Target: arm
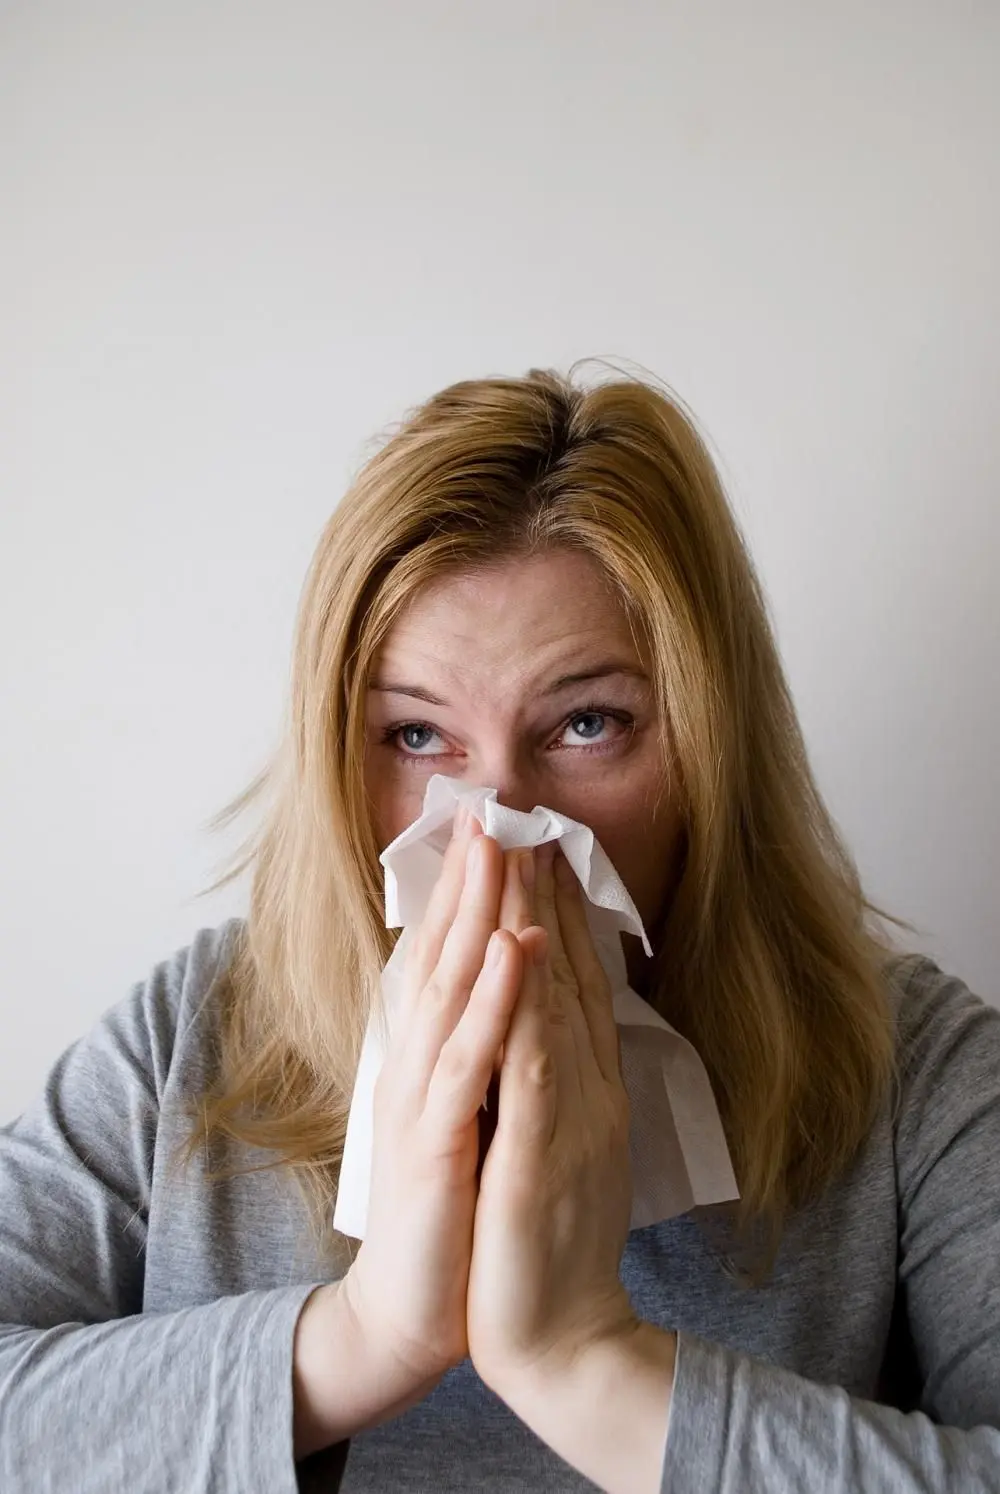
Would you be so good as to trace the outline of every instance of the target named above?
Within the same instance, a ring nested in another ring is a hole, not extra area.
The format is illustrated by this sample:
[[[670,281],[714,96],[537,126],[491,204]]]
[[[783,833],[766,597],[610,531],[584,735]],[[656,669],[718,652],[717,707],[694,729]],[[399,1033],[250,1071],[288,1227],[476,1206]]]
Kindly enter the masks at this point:
[[[574,1358],[560,1358],[520,1376],[501,1392],[508,1405],[549,1447],[608,1494],[659,1494],[661,1484],[676,1359],[676,1335],[644,1322],[636,1322],[623,1332],[608,1336]],[[715,1488],[708,1482],[701,1489]]]
[[[301,1459],[403,1413],[424,1399],[436,1383],[437,1375],[415,1385],[411,1377],[402,1375],[382,1357],[373,1353],[371,1335],[366,1332],[351,1301],[351,1284],[346,1279],[317,1288],[310,1296],[297,1322],[293,1350],[293,1436],[295,1457]]]
[[[8,1494],[51,1488],[147,1490],[294,1491],[293,1380],[300,1399],[315,1394],[316,1365],[293,1363],[297,1324],[312,1283],[220,1299],[207,1305],[165,1314],[143,1315],[143,1264],[160,1096],[170,1066],[179,993],[187,964],[180,955],[161,967],[57,1062],[38,1101],[13,1124],[0,1130],[0,1487]],[[210,936],[201,936],[200,957],[211,960]]]
[[[209,931],[110,1014],[56,1064],[40,1103],[0,1136],[0,1488],[7,1494],[70,1486],[84,1494],[118,1488],[279,1494],[297,1488],[295,1458],[305,1488],[317,1477],[329,1494],[350,1435],[413,1406],[466,1351],[466,1291],[477,1178],[479,1112],[517,994],[517,970],[510,960],[487,961],[504,872],[501,849],[471,819],[455,833],[407,969],[403,1019],[376,1086],[374,1159],[365,1241],[342,1283],[245,1294],[177,1313],[143,1314],[143,1262],[161,1098],[169,1078],[178,1010],[201,1009],[213,970],[226,957],[218,935]],[[182,1002],[188,968],[202,965]]]
[[[497,1124],[481,1176],[468,1304],[470,1356],[482,1379],[539,1438],[590,1480],[613,1494],[655,1494],[660,1485],[674,1367],[675,1336],[637,1320],[618,1275],[630,1214],[629,1123],[610,988],[589,934],[579,889],[565,862],[554,865],[552,847],[543,847],[532,859],[533,877],[509,876],[501,915],[522,949],[522,986],[504,1045]]]
[[[993,1494],[1000,1489],[1000,1079],[1000,1015],[924,960],[911,980],[902,1015],[902,1096],[897,1125],[897,1165],[900,1211],[900,1274],[923,1387],[920,1409],[909,1414],[853,1396],[684,1333],[677,1335],[676,1363],[671,1374],[671,1336],[645,1324],[633,1338],[586,1352],[573,1368],[518,1391],[516,1410],[546,1442],[607,1490],[663,1490],[665,1494],[698,1494],[708,1488],[727,1494],[808,1494],[821,1489],[832,1494]],[[669,1417],[661,1484],[649,1482],[649,1448],[662,1436]],[[631,1472],[642,1448],[647,1449],[640,1477]]]

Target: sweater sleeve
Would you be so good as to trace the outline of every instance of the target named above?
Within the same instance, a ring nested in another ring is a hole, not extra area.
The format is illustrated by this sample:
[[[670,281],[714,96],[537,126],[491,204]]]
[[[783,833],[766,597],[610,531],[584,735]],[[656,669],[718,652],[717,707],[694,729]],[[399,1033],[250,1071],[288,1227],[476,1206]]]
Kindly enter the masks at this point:
[[[6,1494],[130,1490],[130,1494],[179,1489],[195,1494],[295,1494],[298,1484],[292,1441],[292,1349],[295,1324],[313,1283],[222,1298],[200,1307],[153,1315],[142,1312],[144,1252],[160,1097],[170,1063],[180,987],[194,946],[166,963],[60,1058],[49,1075],[41,1096],[18,1120],[0,1130],[0,1486]],[[202,963],[217,952],[208,933],[199,936]]]
[[[851,1396],[842,1388],[821,1385],[681,1332],[662,1479],[663,1494],[692,1494],[709,1488],[728,1494],[811,1494],[820,1489],[835,1494],[994,1494],[1000,1491],[1000,1121],[1000,1012],[980,1001],[960,980],[944,976],[933,960],[919,959],[911,974],[900,1012],[900,1098],[895,1117],[899,1242],[898,1272],[922,1389],[917,1410],[906,1412]]]

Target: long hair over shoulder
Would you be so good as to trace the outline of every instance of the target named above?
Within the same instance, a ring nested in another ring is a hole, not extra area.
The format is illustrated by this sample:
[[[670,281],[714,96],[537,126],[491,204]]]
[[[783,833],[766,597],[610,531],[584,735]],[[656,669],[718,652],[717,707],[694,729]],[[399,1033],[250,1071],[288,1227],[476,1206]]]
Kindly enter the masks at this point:
[[[583,553],[601,566],[647,646],[660,720],[666,723],[683,804],[684,860],[659,937],[648,1000],[698,1049],[713,1084],[742,1197],[733,1213],[738,1233],[763,1225],[771,1261],[788,1211],[814,1200],[854,1159],[893,1080],[894,1035],[884,967],[894,948],[881,920],[910,927],[867,901],[854,864],[814,782],[758,578],[704,441],[679,400],[650,382],[620,375],[591,384],[543,370],[454,384],[412,412],[364,467],[328,521],[311,563],[298,612],[288,716],[283,743],[265,772],[218,818],[221,823],[256,805],[258,824],[222,881],[251,872],[250,902],[220,1003],[218,1083],[194,1105],[191,1148],[219,1137],[264,1151],[265,1165],[289,1167],[302,1186],[321,1240],[330,1225],[349,1103],[361,1040],[395,936],[384,928],[381,868],[363,782],[366,684],[376,651],[415,592],[441,575],[560,547]]]

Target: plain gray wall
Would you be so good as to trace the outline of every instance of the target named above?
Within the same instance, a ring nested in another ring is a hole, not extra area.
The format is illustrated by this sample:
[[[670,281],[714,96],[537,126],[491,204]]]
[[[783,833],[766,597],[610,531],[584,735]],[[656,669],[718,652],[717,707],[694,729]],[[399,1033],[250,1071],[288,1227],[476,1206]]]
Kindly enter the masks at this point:
[[[0,1120],[24,1106],[59,1050],[192,932],[241,907],[242,890],[196,903],[223,850],[200,827],[260,766],[281,721],[293,610],[313,543],[375,432],[446,381],[604,353],[634,360],[669,380],[706,425],[762,574],[816,773],[874,897],[925,927],[924,947],[991,1000],[1000,996],[1000,694],[998,348],[1000,297],[1000,11],[994,3],[603,3],[575,0],[104,4],[25,2],[0,6],[0,386],[2,393],[0,857]]]

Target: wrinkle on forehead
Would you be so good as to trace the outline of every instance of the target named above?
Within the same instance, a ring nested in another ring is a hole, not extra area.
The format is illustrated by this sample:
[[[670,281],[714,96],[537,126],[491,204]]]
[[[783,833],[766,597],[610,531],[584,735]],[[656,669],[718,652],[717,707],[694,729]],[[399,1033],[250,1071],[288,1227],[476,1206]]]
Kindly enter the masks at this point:
[[[423,685],[449,700],[449,690],[470,699],[494,700],[496,691],[528,696],[540,691],[556,677],[612,656],[639,668],[643,663],[625,610],[603,572],[587,557],[571,552],[557,552],[440,578],[414,596],[379,651],[378,675]]]

